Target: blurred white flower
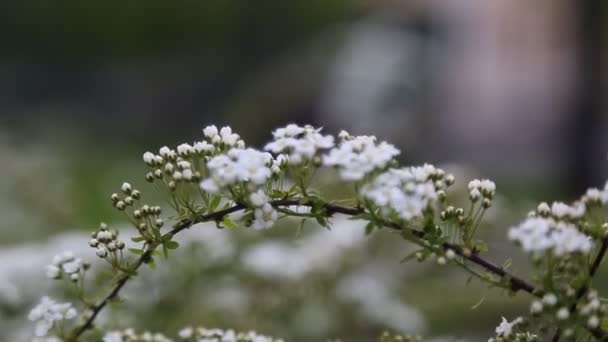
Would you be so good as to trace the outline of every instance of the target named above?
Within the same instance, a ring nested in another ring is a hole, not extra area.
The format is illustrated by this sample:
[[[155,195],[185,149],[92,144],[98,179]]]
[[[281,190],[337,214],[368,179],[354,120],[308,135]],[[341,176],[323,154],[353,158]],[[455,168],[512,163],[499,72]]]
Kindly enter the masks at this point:
[[[50,298],[48,297],[43,297],[38,305],[31,310],[28,316],[28,319],[36,322],[35,333],[36,336],[40,337],[44,336],[52,329],[56,322],[74,319],[77,315],[76,309],[72,307],[72,304],[68,303],[58,303]]]
[[[334,146],[334,138],[330,135],[324,135],[320,134],[321,128],[317,129],[309,125],[302,127],[294,124],[290,124],[283,128],[280,128],[273,132],[274,140],[266,145],[264,149],[270,151],[275,154],[285,154],[288,156],[287,160],[289,164],[296,165],[310,159],[317,154],[319,150],[327,149]]]
[[[376,143],[376,137],[372,136],[361,136],[351,137],[350,135],[346,136],[341,133],[344,137],[339,146],[330,150],[328,154],[324,155],[322,161],[325,166],[337,167],[343,180],[349,181],[360,180],[367,174],[375,170],[384,168],[391,160],[401,152],[393,146],[385,142]]]

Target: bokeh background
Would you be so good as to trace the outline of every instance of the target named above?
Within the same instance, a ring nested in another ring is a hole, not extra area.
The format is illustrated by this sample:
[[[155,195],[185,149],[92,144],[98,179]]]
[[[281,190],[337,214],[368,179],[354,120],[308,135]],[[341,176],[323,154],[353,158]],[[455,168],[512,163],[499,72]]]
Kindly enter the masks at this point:
[[[524,275],[526,259],[505,240],[506,230],[540,200],[572,200],[587,187],[604,185],[608,163],[607,66],[608,10],[604,0],[537,1],[509,0],[370,0],[246,1],[184,0],[117,1],[31,0],[0,2],[0,321],[1,341],[26,341],[33,330],[24,317],[42,294],[68,295],[44,277],[43,268],[55,253],[68,248],[93,261],[95,252],[86,246],[86,236],[102,219],[130,234],[124,219],[113,211],[107,197],[126,179],[154,198],[143,180],[142,152],[199,138],[205,124],[230,125],[251,145],[260,146],[269,139],[271,129],[290,122],[315,124],[332,133],[344,129],[356,134],[373,134],[400,147],[403,164],[433,162],[455,173],[462,187],[473,176],[496,179],[500,195],[482,232],[491,244],[490,258],[500,262],[512,256]],[[143,279],[128,286],[125,296],[131,299],[102,316],[103,323],[115,328],[132,326],[170,333],[187,324],[258,330],[294,341],[324,341],[331,337],[351,341],[371,341],[384,330],[418,333],[429,338],[487,339],[502,315],[511,318],[528,307],[523,294],[514,300],[474,282],[468,286],[460,271],[432,264],[399,264],[399,260],[413,249],[384,231],[365,239],[360,224],[337,217],[331,232],[308,223],[300,232],[298,222],[286,222],[267,232],[254,234],[247,230],[219,231],[209,225],[188,233],[177,258],[161,263],[156,271],[143,271]],[[327,180],[324,191],[331,193],[336,185]]]

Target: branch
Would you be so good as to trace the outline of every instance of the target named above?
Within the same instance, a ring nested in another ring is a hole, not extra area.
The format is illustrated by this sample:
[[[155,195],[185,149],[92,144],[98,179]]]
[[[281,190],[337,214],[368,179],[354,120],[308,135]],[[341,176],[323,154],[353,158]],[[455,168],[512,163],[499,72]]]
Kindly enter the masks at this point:
[[[491,273],[508,280],[510,288],[513,292],[523,291],[540,298],[545,293],[529,282],[512,274],[501,267],[483,258],[476,252],[465,249],[457,245],[445,242],[441,246],[446,250],[450,250]],[[107,296],[91,308],[91,314],[81,326],[76,329],[71,340],[76,341],[83,334],[92,327],[97,316],[110,301],[117,297],[119,293],[131,276],[131,272],[122,275]],[[163,238],[171,237],[186,229],[198,223],[214,221],[221,221],[225,216],[248,208],[243,204],[237,204],[226,209],[200,216],[194,219],[187,218],[181,220],[174,225],[170,231],[164,234]],[[336,213],[353,216],[365,213],[364,209],[357,207],[347,207],[328,203],[323,205],[328,217]],[[300,206],[310,207],[314,205],[301,199],[283,199],[269,202],[274,207]],[[424,239],[427,235],[421,231],[404,227],[394,222],[382,220],[382,225],[395,230],[408,232],[419,238]],[[143,265],[151,256],[156,246],[149,246],[145,252],[138,258],[132,268],[133,273]],[[608,340],[608,333],[599,328],[589,330],[594,336],[601,340]],[[606,242],[601,250],[602,258],[608,247],[608,240],[603,240]],[[595,260],[593,269],[594,274],[599,266],[600,261]]]
[[[593,262],[589,271],[589,278],[585,285],[579,288],[576,294],[575,301],[571,305],[569,309],[572,313],[575,310],[578,302],[587,292],[589,290],[591,281],[597,273],[600,265],[608,250],[608,235],[602,239],[602,243],[600,249]],[[589,331],[596,337],[599,338],[603,336],[602,340],[608,340],[608,336],[599,334],[603,331],[600,329],[596,328]],[[552,339],[553,342],[558,342],[561,337],[561,331],[558,329]]]

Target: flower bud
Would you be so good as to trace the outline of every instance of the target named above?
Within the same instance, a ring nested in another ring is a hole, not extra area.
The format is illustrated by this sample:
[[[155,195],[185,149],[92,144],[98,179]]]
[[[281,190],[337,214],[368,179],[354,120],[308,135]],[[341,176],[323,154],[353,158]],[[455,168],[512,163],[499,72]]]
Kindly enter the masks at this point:
[[[125,202],[121,201],[118,201],[115,205],[116,209],[120,210],[121,211],[125,209],[126,207],[126,206]]]
[[[120,250],[124,249],[125,247],[125,243],[122,241],[117,241],[116,243],[116,247]]]
[[[124,193],[128,195],[130,194],[132,189],[130,183],[126,182],[124,182],[121,187],[121,189]]]
[[[141,198],[141,194],[139,190],[133,190],[131,194],[131,197],[136,200],[140,199]]]
[[[104,248],[100,247],[99,247],[96,252],[96,255],[101,258],[105,258],[107,256],[107,252]]]
[[[89,242],[90,247],[97,247],[99,245],[99,241],[96,239],[91,239]]]
[[[447,174],[445,177],[445,182],[448,187],[454,184],[455,182],[455,178],[453,174]]]
[[[455,258],[456,257],[456,253],[451,249],[448,249],[445,254],[445,255],[448,260],[451,260]]]

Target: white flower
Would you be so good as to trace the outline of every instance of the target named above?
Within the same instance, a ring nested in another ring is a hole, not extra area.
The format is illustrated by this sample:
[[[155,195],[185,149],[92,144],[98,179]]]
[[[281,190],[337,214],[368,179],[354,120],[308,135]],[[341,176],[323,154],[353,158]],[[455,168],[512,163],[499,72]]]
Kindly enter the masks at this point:
[[[39,337],[45,336],[53,327],[56,322],[73,319],[77,316],[77,312],[70,303],[58,303],[50,298],[45,296],[38,305],[31,310],[28,316],[28,319],[36,322],[35,335]]]
[[[177,151],[178,155],[183,156],[181,157],[186,157],[190,155],[194,152],[194,148],[190,145],[186,143],[183,143],[177,147]]]
[[[203,180],[200,185],[202,189],[208,192],[217,192],[223,187],[239,182],[250,182],[257,185],[263,185],[272,173],[269,166],[272,162],[272,155],[250,148],[246,149],[232,149],[225,155],[219,155],[211,159],[207,164],[210,174],[210,178]]]
[[[132,188],[130,183],[126,182],[124,182],[121,187],[121,190],[125,193],[130,193]]]
[[[551,213],[551,209],[547,203],[545,202],[543,202],[538,205],[537,210],[538,213],[543,216],[547,216]]]
[[[133,329],[127,329],[124,331],[114,331],[106,333],[103,338],[103,342],[126,342],[131,341],[154,342],[172,342],[172,340],[159,333],[154,334],[149,332],[145,332],[139,335],[135,333]]]
[[[54,279],[58,279],[61,275],[61,269],[58,267],[54,265],[47,265],[46,268],[46,276],[49,278]]]
[[[46,266],[46,273],[47,277],[53,279],[57,279],[61,278],[62,273],[70,274],[77,273],[81,270],[83,263],[81,259],[75,257],[73,252],[69,251],[65,251],[59,254],[58,254],[53,257],[52,264]]]
[[[536,300],[534,301],[533,301],[530,307],[530,312],[533,314],[537,314],[543,311],[543,304],[541,301],[537,300]]]
[[[586,235],[577,230],[575,226],[571,224],[563,222],[557,222],[550,218],[542,218],[532,217],[517,226],[510,228],[508,235],[509,239],[518,242],[525,252],[540,253],[550,250],[557,256],[561,256],[565,254],[579,252],[584,254],[588,254],[592,247],[591,239]]]
[[[585,215],[586,211],[584,204],[580,203],[575,203],[574,205],[570,206],[562,202],[554,202],[551,207],[551,213],[554,217],[558,219],[579,218]]]
[[[550,306],[552,306],[556,305],[558,300],[556,295],[552,293],[547,293],[549,294],[545,294],[542,299],[542,302]]]
[[[211,152],[215,149],[215,146],[205,141],[199,141],[201,142],[196,142],[193,147],[196,152],[200,154],[202,153]]]
[[[560,320],[566,320],[569,318],[570,314],[569,309],[566,307],[561,307],[557,312],[556,317]]]
[[[291,124],[283,128],[280,128],[273,132],[274,140],[266,145],[264,149],[276,154],[283,153],[288,155],[288,162],[293,165],[299,164],[314,157],[318,150],[327,149],[334,146],[334,140],[333,136],[320,134],[321,129],[316,129],[309,125],[302,127]]]
[[[598,316],[593,315],[595,316],[592,316],[588,319],[587,324],[588,327],[594,329],[598,327],[600,322]]]
[[[362,187],[361,191],[361,195],[371,200],[376,205],[381,208],[382,214],[389,215],[392,211],[405,220],[409,220],[422,215],[423,211],[431,205],[437,198],[437,193],[432,180],[430,178],[434,169],[431,165],[420,167],[415,167],[396,169],[390,169],[376,177],[373,181]]]
[[[224,144],[228,146],[233,146],[237,145],[237,143],[241,141],[239,135],[235,133],[233,133],[231,128],[228,126],[224,126],[226,127],[222,127],[219,133],[219,138],[221,139],[215,139],[218,137],[214,135],[214,136],[211,137],[213,143],[217,143],[221,141]]]
[[[211,139],[216,136],[218,135],[218,130],[216,126],[214,125],[210,125],[206,127],[205,127],[203,131],[204,135],[209,138]]]
[[[483,195],[484,198],[492,199],[494,195],[496,190],[496,186],[494,182],[490,180],[486,179],[479,180],[478,178],[473,180],[468,183],[469,196],[472,201],[476,201]]]
[[[264,193],[264,191],[260,189],[250,195],[250,200],[253,206],[256,207],[261,207],[265,205],[269,200],[268,196]]]
[[[148,165],[154,165],[155,161],[156,161],[156,157],[153,153],[149,152],[145,152],[143,155],[143,161]]]
[[[67,262],[62,265],[63,271],[68,274],[76,273],[79,272],[82,266],[82,260],[80,259],[74,259],[73,261]]]
[[[181,329],[178,334],[181,339],[188,339],[192,337],[194,332],[193,328],[191,327],[187,327],[182,329]]]
[[[376,145],[376,138],[372,136],[357,136],[341,142],[340,146],[330,150],[328,154],[324,155],[322,161],[325,166],[337,167],[340,172],[340,176],[347,181],[360,180],[367,174],[375,170],[384,168],[396,156],[401,152],[393,146],[385,142]]]
[[[497,334],[502,337],[509,337],[512,333],[514,326],[523,322],[523,318],[519,317],[512,322],[508,322],[505,317],[502,317],[502,321],[499,325],[495,330],[496,334]]]
[[[255,209],[254,214],[253,228],[260,230],[260,229],[264,229],[271,228],[274,224],[278,218],[278,213],[269,203],[265,203],[261,208]]]

